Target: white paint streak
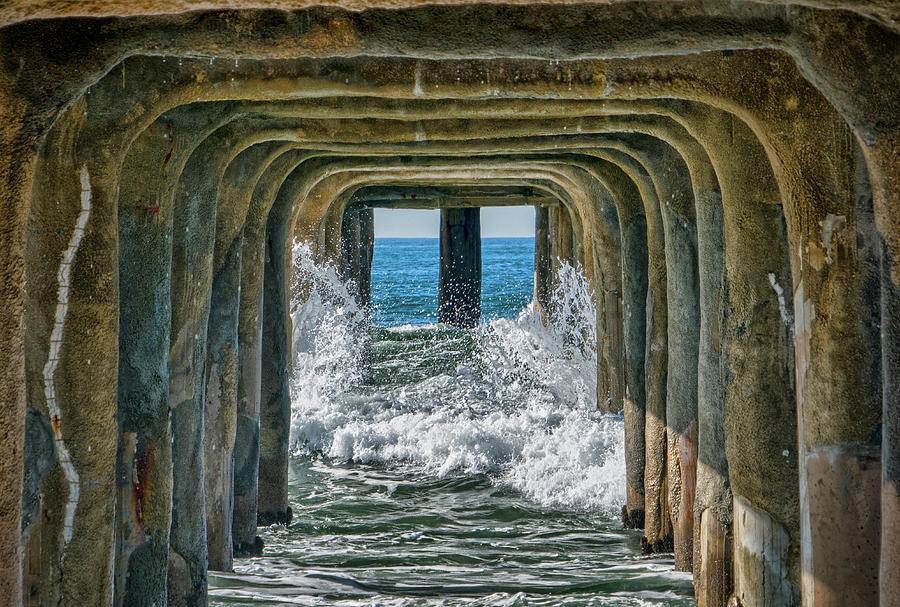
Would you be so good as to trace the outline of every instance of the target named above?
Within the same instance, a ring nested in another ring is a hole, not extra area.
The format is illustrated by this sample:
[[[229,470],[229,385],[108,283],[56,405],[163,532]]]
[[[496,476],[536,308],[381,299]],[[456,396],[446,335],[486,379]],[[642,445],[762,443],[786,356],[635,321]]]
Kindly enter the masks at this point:
[[[63,254],[58,273],[58,296],[54,324],[51,334],[48,359],[43,369],[44,389],[45,397],[54,430],[56,446],[60,463],[69,486],[68,500],[65,509],[63,532],[63,546],[67,545],[72,538],[75,513],[80,495],[80,479],[63,439],[62,428],[63,424],[62,415],[57,402],[54,375],[59,363],[65,324],[68,311],[71,271],[72,265],[89,219],[91,207],[91,190],[89,174],[85,165],[81,171],[81,208],[68,247]]]
[[[792,337],[794,332],[793,323],[793,319],[786,307],[786,303],[784,297],[784,290],[778,283],[774,273],[768,273],[769,282],[777,297],[781,318],[786,327],[791,331]]]

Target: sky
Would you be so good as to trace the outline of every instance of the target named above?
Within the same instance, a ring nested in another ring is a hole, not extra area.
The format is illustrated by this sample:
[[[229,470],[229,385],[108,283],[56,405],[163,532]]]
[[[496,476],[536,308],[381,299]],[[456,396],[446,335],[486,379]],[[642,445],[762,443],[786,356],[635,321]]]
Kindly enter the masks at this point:
[[[374,214],[375,238],[439,238],[440,213],[436,210],[386,209],[375,209]],[[494,207],[481,209],[481,234],[483,238],[506,237],[534,237],[534,208],[530,206],[518,206],[516,207]]]

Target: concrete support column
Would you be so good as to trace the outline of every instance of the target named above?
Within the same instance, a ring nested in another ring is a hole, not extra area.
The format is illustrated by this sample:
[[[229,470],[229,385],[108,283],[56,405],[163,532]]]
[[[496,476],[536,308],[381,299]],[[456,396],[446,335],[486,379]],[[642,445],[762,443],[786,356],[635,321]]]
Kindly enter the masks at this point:
[[[338,270],[340,276],[343,280],[352,284],[351,290],[358,303],[362,308],[362,293],[361,286],[363,251],[361,237],[361,225],[359,211],[351,210],[344,213],[341,224],[341,250]]]
[[[826,165],[823,160],[815,185],[798,182],[798,189],[818,202],[797,210],[796,224],[801,254],[801,272],[794,291],[796,374],[800,463],[800,507],[802,598],[804,606],[873,605],[878,603],[881,530],[881,417],[882,413],[879,266],[870,197],[855,192],[855,143],[841,117],[809,124],[821,136],[827,136],[832,146]],[[812,197],[827,194],[825,201]]]
[[[644,213],[636,213],[621,224],[623,291],[623,322],[625,357],[625,387],[624,412],[626,439],[626,504],[623,508],[623,520],[627,528],[644,528],[644,470],[645,456],[644,432],[646,412],[645,361],[647,278],[647,227]]]
[[[793,605],[798,601],[799,514],[796,446],[796,411],[792,375],[794,355],[791,339],[792,321],[784,288],[791,283],[788,242],[777,187],[760,145],[747,126],[735,119],[728,131],[736,155],[728,173],[722,173],[725,232],[726,300],[722,334],[725,388],[724,443],[733,501],[733,514],[716,500],[705,500],[700,518],[700,547],[701,569],[697,572],[698,604],[712,607],[729,595],[733,575],[734,595],[745,605]]]
[[[884,242],[881,258],[881,335],[883,420],[882,425],[881,531],[879,589],[881,607],[895,606],[900,596],[900,576],[896,575],[900,567],[900,254],[900,215],[896,203],[900,196],[900,160],[896,151],[900,148],[900,134],[889,130],[878,136],[872,146],[862,145],[870,174],[876,222]]]
[[[533,297],[536,311],[540,313],[545,322],[547,321],[547,314],[551,289],[550,262],[549,217],[549,209],[545,206],[535,206],[535,242],[534,265],[534,292]]]
[[[644,534],[641,540],[644,553],[671,551],[671,522],[669,516],[666,483],[666,377],[668,361],[667,305],[665,241],[659,198],[651,177],[643,164],[617,148],[605,152],[606,156],[626,172],[637,187],[642,200],[646,225],[647,267],[646,299],[643,303],[645,310],[644,361],[645,387],[644,458],[643,480],[644,484]]]
[[[162,128],[145,130],[131,145],[123,166],[119,195],[119,250],[120,318],[118,384],[118,424],[116,565],[115,601],[117,605],[165,604],[172,502],[172,439],[169,415],[169,360],[171,316],[171,269],[173,207],[171,199],[165,195],[164,185],[176,178],[171,169],[184,165],[175,152],[175,162],[162,163],[158,160],[173,151],[182,137]]]
[[[669,503],[672,519],[676,570],[692,571],[693,543],[693,504],[696,481],[697,453],[697,403],[700,312],[696,225],[693,194],[687,168],[674,149],[665,146],[668,153],[665,160],[659,159],[668,167],[659,179],[661,205],[666,241],[669,358],[666,390],[667,398],[666,416],[668,449],[667,468]]]
[[[345,280],[352,280],[354,287],[354,294],[361,309],[368,310],[371,300],[371,267],[374,248],[374,217],[372,208],[359,208],[350,213],[345,213],[342,224],[341,237],[341,273]]]
[[[0,496],[0,511],[3,515],[0,525],[0,596],[6,597],[11,607],[21,606],[23,567],[23,480],[24,466],[23,456],[26,409],[25,334],[24,314],[25,290],[25,231],[29,194],[35,163],[37,143],[50,119],[35,120],[30,104],[12,94],[15,77],[8,69],[0,69],[0,124],[4,125],[0,131],[0,210],[5,220],[6,237],[0,238],[0,264],[6,269],[0,290],[0,342],[5,346],[0,351],[0,403],[0,427],[5,428],[0,444],[3,457],[0,461],[0,484],[7,489]],[[45,429],[42,433],[48,447],[52,443]],[[33,416],[42,419],[35,410]]]
[[[118,258],[116,197],[119,162],[113,136],[82,118],[89,110],[85,100],[80,98],[49,132],[36,165],[27,233],[25,298],[27,399],[29,424],[25,439],[26,485],[34,483],[29,505],[38,508],[30,520],[40,525],[32,529],[26,550],[25,603],[111,605],[112,601],[115,525],[115,468],[118,428],[116,424],[118,363]],[[21,478],[8,489],[13,492],[23,483]],[[93,142],[102,140],[104,145],[94,147]]]
[[[450,324],[462,328],[473,328],[478,322],[481,310],[481,253],[480,208],[449,208],[441,210],[439,296],[439,322]]]
[[[263,238],[252,239],[245,233],[242,255],[241,283],[238,328],[238,347],[239,365],[237,410],[236,415],[234,458],[234,495],[232,521],[233,557],[254,556],[262,555],[262,544],[256,533],[257,523],[257,495],[259,456],[259,427],[262,354],[261,350],[262,330],[263,291],[260,284],[263,264]],[[248,266],[259,266],[253,270]]]
[[[341,225],[341,247],[339,269],[340,276],[347,283],[359,307],[364,313],[367,325],[370,318],[371,286],[371,267],[374,248],[374,216],[371,208],[358,208],[344,213]],[[371,381],[371,344],[367,335],[361,346],[362,351],[360,358],[362,372],[367,381]]]
[[[666,480],[668,507],[670,512],[677,570],[692,570],[693,504],[697,462],[697,405],[700,310],[696,228],[693,192],[687,167],[684,160],[671,146],[655,139],[636,135],[634,142],[637,158],[648,168],[657,190],[665,236],[666,284],[668,308],[667,325],[669,357],[666,378],[666,419],[667,439]]]
[[[266,229],[263,287],[262,367],[261,386],[259,478],[258,485],[258,525],[268,525],[278,523],[288,524],[292,518],[292,511],[288,504],[287,488],[290,420],[289,358],[290,352],[288,321],[289,308],[287,283],[289,268],[286,257],[286,218],[273,210],[269,216]]]
[[[222,267],[217,269],[213,277],[208,328],[208,342],[206,378],[205,441],[205,476],[207,537],[209,566],[210,570],[231,571],[233,555],[232,526],[234,491],[234,448],[236,429],[236,419],[238,364],[238,327],[243,238],[239,237],[233,240],[225,255]]]
[[[176,191],[173,229],[172,278],[172,313],[171,346],[169,358],[171,416],[173,439],[173,507],[168,584],[169,605],[202,606],[206,604],[208,556],[206,522],[204,433],[205,373],[215,231],[217,176],[211,174],[210,167],[216,165],[217,146],[203,145],[192,154],[186,165]]]
[[[605,375],[605,382],[598,382],[598,405],[601,410],[615,414],[621,414],[624,407],[624,387],[625,371],[622,296],[620,290],[603,290],[598,302],[598,308],[602,305],[602,323],[598,318],[598,328],[603,327],[603,335],[597,336],[600,341],[598,345],[602,351],[601,362],[597,363],[604,366],[601,377]],[[621,281],[621,273],[617,278]]]
[[[266,232],[267,218],[279,188],[298,161],[298,152],[285,152],[272,159],[260,176],[254,188],[243,232],[243,243],[238,333],[239,347],[239,369],[235,448],[233,532],[234,557],[261,555],[263,542],[257,535],[260,440],[260,415],[262,380],[262,351],[264,262],[266,255]]]
[[[883,395],[882,475],[880,589],[881,607],[887,607],[900,597],[900,582],[896,573],[900,570],[900,286],[890,277],[892,264],[889,249],[885,246],[882,251],[881,280],[881,303]]]
[[[359,295],[361,304],[366,310],[371,308],[371,272],[375,241],[374,228],[374,212],[372,208],[365,208],[360,210],[358,214],[360,241],[359,284]]]
[[[550,319],[553,320],[553,311],[552,304],[553,294],[557,286],[558,274],[561,263],[560,235],[560,215],[563,209],[559,206],[549,208],[548,217],[548,233],[550,261],[549,262],[550,271],[548,295],[548,313]]]
[[[575,248],[572,220],[568,209],[561,206],[557,216],[557,235],[559,246],[558,256],[560,260],[574,266],[576,265]]]

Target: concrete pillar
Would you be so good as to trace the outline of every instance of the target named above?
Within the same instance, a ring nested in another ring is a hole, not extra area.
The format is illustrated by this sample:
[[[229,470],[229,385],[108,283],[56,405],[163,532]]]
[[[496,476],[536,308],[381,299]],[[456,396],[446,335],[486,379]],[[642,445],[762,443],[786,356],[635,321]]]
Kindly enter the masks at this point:
[[[621,414],[623,407],[624,383],[624,355],[622,311],[622,269],[620,232],[618,214],[612,193],[603,181],[599,180],[590,172],[591,177],[585,180],[589,187],[588,199],[581,204],[587,206],[584,218],[573,212],[569,217],[573,225],[573,247],[575,264],[582,269],[588,290],[593,294],[596,317],[597,386],[596,398],[599,411]],[[585,243],[588,255],[584,255]]]
[[[461,328],[471,328],[477,324],[480,316],[481,300],[481,253],[480,208],[450,208],[441,210],[439,294],[439,321]]]
[[[208,343],[206,377],[206,407],[204,412],[205,434],[205,480],[208,565],[211,570],[231,571],[233,558],[232,521],[234,493],[234,448],[236,429],[238,365],[238,327],[243,239],[239,237],[233,240],[225,255],[223,266],[216,269],[213,279],[208,327]]]
[[[269,216],[266,229],[263,287],[262,368],[261,384],[259,477],[258,486],[258,525],[268,525],[277,523],[288,524],[292,518],[292,511],[288,503],[287,488],[290,418],[289,367],[290,339],[288,326],[287,275],[290,270],[286,258],[286,218],[273,210]]]
[[[234,557],[261,555],[263,542],[257,535],[260,440],[260,405],[262,380],[263,280],[266,246],[265,242],[267,219],[280,185],[299,160],[298,152],[280,152],[270,162],[264,161],[266,168],[257,181],[253,191],[243,232],[244,240],[242,256],[238,336],[239,344],[239,367],[237,416],[236,420],[233,529]]]
[[[558,226],[559,252],[558,258],[563,261],[575,267],[576,261],[574,245],[574,237],[572,221],[569,209],[565,207],[559,207],[559,212],[557,216]]]
[[[646,226],[647,260],[647,280],[645,308],[644,364],[645,384],[644,465],[644,534],[641,540],[642,550],[646,553],[671,551],[672,532],[668,506],[666,483],[666,377],[668,360],[667,305],[665,246],[665,238],[659,198],[652,179],[645,167],[633,157],[617,149],[610,149],[604,153],[631,177],[638,189],[643,203]]]
[[[881,514],[880,597],[882,607],[894,604],[900,594],[900,583],[896,574],[900,569],[900,287],[891,277],[892,262],[888,248],[884,246],[882,250],[881,279],[881,298],[883,410]]]
[[[217,177],[209,167],[217,165],[218,146],[208,145],[198,147],[187,162],[176,190],[172,258],[172,320],[169,362],[171,417],[173,440],[173,507],[168,580],[168,600],[170,605],[206,605],[208,555],[207,551],[204,442],[205,372],[215,230]]]
[[[727,131],[734,156],[720,165],[725,227],[726,301],[722,332],[725,388],[724,443],[733,501],[733,514],[715,499],[715,491],[704,495],[701,517],[701,569],[697,572],[698,604],[713,606],[731,592],[728,588],[733,574],[734,595],[745,605],[793,605],[798,601],[799,516],[796,441],[796,409],[792,374],[794,355],[791,339],[793,321],[784,286],[792,284],[787,236],[778,189],[762,148],[747,126],[731,117]],[[733,542],[733,564],[732,551],[723,549]]]
[[[357,210],[346,210],[343,215],[341,223],[341,237],[340,241],[341,247],[338,270],[339,275],[343,281],[350,283],[350,288],[359,305],[361,304],[359,279],[361,275],[360,263],[361,259],[361,241],[359,216]]]
[[[23,514],[22,510],[27,484],[23,487],[26,407],[24,300],[24,227],[26,223],[28,192],[33,172],[38,136],[24,134],[20,125],[31,124],[29,107],[23,101],[10,96],[12,73],[2,69],[0,79],[4,92],[0,94],[0,121],[6,126],[0,134],[0,177],[4,186],[0,189],[0,211],[5,219],[7,233],[13,236],[0,239],[0,263],[6,269],[6,277],[0,290],[0,343],[6,344],[0,351],[0,403],[0,426],[6,430],[0,441],[0,483],[7,488],[0,497],[0,511],[3,515],[0,525],[0,596],[8,597],[11,607],[21,606],[23,573]],[[53,442],[45,428],[41,433],[46,453]],[[34,417],[43,421],[46,429],[46,418],[35,410]],[[36,507],[37,492],[35,488],[34,497]]]
[[[171,170],[184,164],[177,161],[163,164],[158,160],[175,151],[176,142],[182,142],[181,132],[174,136],[159,123],[156,129],[145,130],[132,144],[123,164],[119,195],[119,246],[120,322],[118,378],[118,417],[119,429],[116,477],[117,488],[115,605],[165,604],[172,502],[172,439],[169,415],[169,331],[171,324],[171,269],[173,206],[171,199],[165,195],[164,185],[177,178]]]
[[[560,206],[549,208],[548,217],[548,233],[550,260],[550,272],[548,292],[548,315],[551,320],[553,319],[553,295],[558,285],[558,274],[561,262],[560,237],[560,214],[562,210]]]
[[[374,249],[374,220],[372,208],[357,208],[344,212],[341,225],[339,272],[341,277],[347,284],[366,320],[367,326],[370,318],[371,288],[371,266]],[[362,353],[360,357],[361,371],[366,382],[372,382],[371,367],[371,343],[367,334],[361,344]]]
[[[669,359],[666,386],[666,419],[668,448],[667,467],[669,503],[672,519],[676,570],[692,571],[693,507],[697,461],[697,388],[700,315],[696,225],[693,193],[684,161],[671,146],[665,145],[665,157],[655,157],[666,169],[657,173],[666,243]]]
[[[549,209],[545,206],[535,206],[535,242],[534,265],[534,292],[533,296],[535,307],[546,323],[551,289],[550,262],[549,219]]]
[[[621,225],[623,276],[623,322],[625,357],[625,386],[624,413],[626,440],[626,504],[623,508],[623,520],[627,528],[644,528],[644,469],[645,457],[644,430],[646,413],[645,358],[647,278],[647,227],[644,213],[635,213]],[[639,195],[635,189],[636,203],[640,204]]]
[[[233,557],[258,556],[262,554],[262,543],[256,534],[257,522],[257,494],[259,455],[259,416],[260,406],[262,325],[261,320],[263,291],[260,284],[263,264],[263,238],[252,239],[246,233],[243,245],[238,331],[239,370],[234,453],[234,489],[232,525]],[[253,270],[249,269],[250,265],[259,266]]]
[[[644,552],[669,552],[672,547],[672,530],[668,504],[666,479],[667,459],[666,416],[666,377],[668,361],[667,332],[666,275],[668,271],[664,261],[664,245],[661,236],[657,242],[651,241],[651,224],[648,216],[648,281],[646,305],[646,340],[645,345],[646,361],[645,366],[646,386],[645,453],[644,488],[645,498],[645,514],[644,535],[641,541]],[[662,231],[661,221],[657,226]]]
[[[881,524],[881,426],[882,402],[880,349],[879,276],[872,211],[859,205],[869,198],[856,195],[855,144],[843,120],[835,115],[809,126],[832,143],[831,153],[817,175],[815,192],[827,200],[797,210],[798,245],[802,253],[800,278],[794,291],[796,374],[800,463],[800,508],[802,595],[803,605],[817,607],[856,604],[877,604]],[[812,195],[812,186],[798,183],[797,189],[804,195]]]
[[[598,406],[603,411],[615,414],[622,414],[624,407],[625,352],[624,347],[624,332],[622,302],[622,293],[617,289],[603,289],[598,304],[598,308],[602,307],[602,323],[598,318],[598,327],[603,327],[603,334],[597,337],[601,340],[600,347],[602,353],[601,357],[604,368],[602,374],[605,378],[605,382],[598,382]],[[617,278],[621,281],[621,273]]]
[[[358,278],[360,303],[365,309],[369,310],[371,306],[371,272],[375,241],[374,230],[374,212],[372,208],[365,208],[360,210],[358,214],[360,251],[359,274]]]
[[[48,604],[112,604],[115,521],[115,486],[118,337],[118,262],[116,190],[119,163],[113,135],[83,118],[89,107],[83,98],[76,101],[49,132],[36,165],[27,234],[25,300],[27,404],[36,423],[29,428],[25,446],[26,460],[34,461],[40,499],[34,522],[40,517],[40,527],[33,530],[26,551],[25,581],[34,581],[32,588],[25,588],[25,600]],[[11,486],[21,487],[21,478]]]
[[[339,268],[339,273],[343,280],[352,282],[354,295],[361,309],[368,310],[371,302],[371,267],[374,250],[374,219],[373,208],[357,208],[350,211],[345,211],[341,225],[341,248]]]

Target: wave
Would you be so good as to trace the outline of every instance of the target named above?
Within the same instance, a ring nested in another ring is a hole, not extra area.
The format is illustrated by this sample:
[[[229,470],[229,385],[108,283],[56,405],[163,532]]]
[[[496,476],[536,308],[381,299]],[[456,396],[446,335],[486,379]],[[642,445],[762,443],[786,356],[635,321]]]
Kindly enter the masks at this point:
[[[564,264],[557,276],[553,327],[546,327],[531,304],[513,319],[493,319],[468,332],[433,325],[370,331],[366,311],[359,308],[352,294],[354,288],[341,282],[334,267],[314,264],[307,244],[294,245],[295,299],[293,308],[292,447],[294,454],[365,464],[411,468],[439,476],[487,474],[496,484],[514,489],[541,505],[615,513],[625,500],[624,433],[621,417],[600,413],[596,407],[596,314],[586,281],[580,271]],[[368,368],[369,352],[375,369]],[[369,384],[372,374],[381,379]]]

